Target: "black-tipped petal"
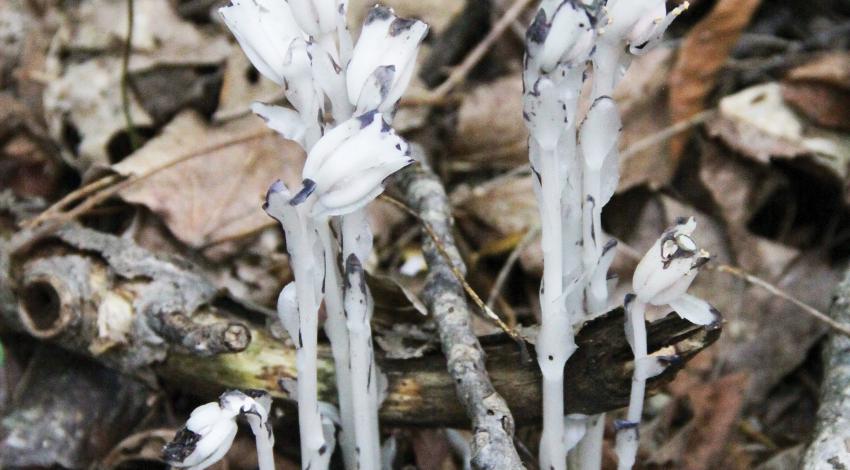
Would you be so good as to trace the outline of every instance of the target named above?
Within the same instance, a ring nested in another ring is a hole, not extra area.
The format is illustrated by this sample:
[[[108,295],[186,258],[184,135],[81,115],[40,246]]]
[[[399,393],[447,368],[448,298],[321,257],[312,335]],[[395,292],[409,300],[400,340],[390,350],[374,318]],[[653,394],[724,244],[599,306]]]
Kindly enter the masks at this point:
[[[304,202],[316,189],[316,185],[315,181],[308,179],[304,179],[302,182],[303,187],[289,202],[290,205],[295,206],[300,204]]]

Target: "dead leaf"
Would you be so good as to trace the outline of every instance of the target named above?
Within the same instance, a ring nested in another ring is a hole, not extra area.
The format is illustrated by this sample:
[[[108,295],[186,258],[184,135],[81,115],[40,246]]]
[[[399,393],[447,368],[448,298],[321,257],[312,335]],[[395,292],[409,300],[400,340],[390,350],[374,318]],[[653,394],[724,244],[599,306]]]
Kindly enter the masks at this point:
[[[811,61],[791,70],[783,82],[783,98],[796,110],[820,126],[837,129],[850,130],[850,54],[839,52],[834,52],[821,55]]]
[[[673,61],[672,49],[659,47],[637,58],[631,65],[615,91],[615,98],[620,106],[623,123],[620,144],[621,151],[629,148],[632,144],[657,133],[669,125],[666,86],[665,78],[669,76]],[[667,184],[672,176],[674,168],[667,149],[667,142],[663,141],[643,151],[622,158],[620,176],[617,192],[623,192],[637,185],[646,184],[653,188],[658,188]]]
[[[802,65],[793,68],[788,74],[786,78],[792,81],[815,81],[834,86],[841,89],[850,90],[850,55],[845,51],[832,51],[823,53],[812,60]]]
[[[683,456],[682,469],[693,470],[703,470],[712,468],[712,462],[718,462],[733,432],[742,408],[747,384],[746,374],[738,373],[728,375],[690,391],[689,396],[694,414],[691,432],[687,439],[687,451]]]
[[[705,100],[715,85],[717,77],[729,54],[744,29],[749,23],[762,0],[719,0],[705,17],[689,31],[683,42],[669,80],[670,96],[670,113],[672,122],[684,121],[706,108]],[[683,134],[671,140],[670,148],[674,169],[682,153],[688,134]]]
[[[461,161],[466,169],[475,168],[485,164],[490,168],[510,168],[526,163],[528,159],[527,146],[528,132],[522,120],[522,81],[518,73],[475,88],[465,96],[458,110],[456,131],[452,137],[450,144],[454,166]]]
[[[222,85],[219,96],[219,105],[213,117],[216,120],[224,120],[245,114],[250,114],[250,105],[255,101],[268,102],[283,95],[281,87],[263,76],[253,67],[239,46],[233,45],[226,61],[226,65],[224,69]]]
[[[776,83],[768,83],[749,88],[722,99],[719,106],[719,116],[709,124],[710,133],[721,138],[728,145],[740,153],[762,163],[769,163],[771,159],[780,157],[789,158],[802,157],[811,161],[811,170],[820,171],[825,177],[831,177],[838,181],[844,181],[848,175],[848,162],[850,158],[850,136],[809,125],[787,105],[783,98],[781,86]]]
[[[189,111],[179,115],[164,129],[163,133],[129,157],[111,168],[123,176],[139,176],[148,174],[159,168],[166,168],[129,187],[120,194],[126,201],[144,205],[160,216],[175,236],[190,247],[201,248],[220,243],[234,237],[252,233],[273,223],[261,208],[264,195],[269,185],[278,178],[293,186],[297,186],[304,157],[299,146],[268,131],[262,121],[253,115],[218,127],[207,126],[195,113]],[[180,158],[196,152],[196,157],[177,162]]]

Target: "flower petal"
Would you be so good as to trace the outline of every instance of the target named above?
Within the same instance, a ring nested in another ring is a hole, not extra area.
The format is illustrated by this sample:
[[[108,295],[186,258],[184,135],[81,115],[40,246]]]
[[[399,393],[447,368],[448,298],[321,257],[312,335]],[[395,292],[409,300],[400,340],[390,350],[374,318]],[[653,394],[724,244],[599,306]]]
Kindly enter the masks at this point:
[[[705,301],[696,297],[686,294],[684,294],[679,297],[669,302],[670,307],[681,317],[697,325],[708,325],[720,321],[721,318],[720,313]]]
[[[306,127],[303,122],[300,115],[295,111],[286,107],[270,105],[258,102],[251,104],[251,110],[265,121],[267,126],[279,133],[285,138],[297,142],[303,147],[305,146],[304,138],[306,131]]]

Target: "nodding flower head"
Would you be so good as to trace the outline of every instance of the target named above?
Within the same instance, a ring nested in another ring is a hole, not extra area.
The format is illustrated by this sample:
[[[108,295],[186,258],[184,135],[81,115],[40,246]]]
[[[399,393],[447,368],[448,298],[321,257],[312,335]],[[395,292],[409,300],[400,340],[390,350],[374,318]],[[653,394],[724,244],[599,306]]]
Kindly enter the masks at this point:
[[[692,235],[696,227],[696,221],[692,218],[680,219],[677,225],[665,231],[639,263],[634,274],[632,287],[639,300],[654,305],[669,305],[681,316],[696,324],[708,324],[718,320],[719,313],[704,301],[686,293],[696,276],[699,269],[709,261],[710,257],[706,251],[699,248]]]
[[[289,4],[282,0],[231,0],[230,5],[219,9],[225,23],[234,35],[251,62],[261,74],[280,85],[284,85],[285,62],[292,40],[296,38],[305,38],[304,33],[296,21]]]
[[[317,37],[334,31],[338,24],[337,18],[341,13],[337,0],[287,0],[298,24],[306,33],[312,36]],[[284,0],[277,0],[282,3]]]
[[[202,470],[212,465],[221,459],[230,448],[237,431],[236,416],[245,415],[249,420],[257,420],[263,424],[267,423],[271,406],[271,399],[268,393],[260,391],[249,391],[245,393],[234,389],[221,395],[218,402],[207,403],[193,410],[184,428],[179,431],[173,440],[164,447],[162,453],[163,458],[170,466],[192,470]]]
[[[690,6],[686,1],[668,13],[666,9],[666,2],[662,0],[644,0],[640,1],[624,0],[613,0],[608,3],[606,12],[607,24],[602,25],[602,37],[615,42],[623,41],[629,45],[629,49],[632,54],[639,55],[651,49],[661,38],[663,34],[675,18]]]
[[[571,66],[584,64],[588,59],[593,47],[594,35],[593,23],[584,6],[575,0],[543,0],[536,16],[527,30],[526,39],[529,60],[534,62],[534,67],[545,73],[551,72],[559,65]]]
[[[421,21],[401,18],[395,15],[392,9],[381,6],[376,6],[371,9],[366,18],[359,38],[354,48],[351,60],[347,68],[347,88],[351,104],[355,106],[357,114],[373,110],[384,112],[391,110],[401,97],[412,77],[418,49],[428,30],[428,26]]]
[[[325,134],[309,152],[303,171],[303,187],[290,201],[290,205],[297,205],[315,197],[311,213],[316,218],[346,214],[363,207],[384,191],[383,181],[389,176],[413,162],[409,154],[409,145],[393,131],[378,112],[373,111],[350,119]]]

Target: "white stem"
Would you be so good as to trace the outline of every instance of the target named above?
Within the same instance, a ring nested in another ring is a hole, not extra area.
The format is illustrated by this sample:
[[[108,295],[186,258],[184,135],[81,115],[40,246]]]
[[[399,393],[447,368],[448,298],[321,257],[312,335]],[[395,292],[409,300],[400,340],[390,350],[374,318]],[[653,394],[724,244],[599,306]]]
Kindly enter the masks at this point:
[[[562,189],[561,171],[557,153],[552,149],[544,149],[537,145],[532,145],[531,151],[541,153],[531,160],[540,162],[541,187],[539,204],[541,213],[542,246],[545,263],[541,293],[541,326],[537,341],[538,360],[543,374],[543,426],[539,456],[542,469],[565,470],[567,451],[564,440],[565,433],[564,416],[564,385],[563,370],[568,356],[563,335],[573,336],[562,297],[564,276],[563,271],[561,195]]]
[[[635,462],[639,445],[639,433],[638,428],[642,415],[646,381],[645,374],[638,366],[639,361],[647,357],[647,340],[645,322],[645,314],[646,304],[635,298],[630,302],[627,301],[626,309],[628,325],[631,329],[632,345],[634,356],[635,371],[633,375],[629,405],[627,413],[627,426],[618,431],[615,448],[618,458],[618,470],[630,470]]]
[[[381,454],[378,419],[377,366],[374,359],[370,321],[373,309],[373,302],[368,290],[362,258],[366,258],[371,251],[371,237],[365,211],[361,210],[342,217],[343,253],[345,261],[346,288],[344,298],[346,321],[349,337],[351,374],[354,412],[354,425],[359,469],[380,469]]]
[[[596,470],[601,469],[604,437],[605,419],[605,414],[603,413],[589,417],[587,429],[584,437],[579,444],[576,450],[577,458],[577,470]]]
[[[319,300],[316,296],[317,290],[314,284],[316,278],[314,270],[321,261],[312,257],[315,234],[313,223],[307,222],[300,226],[301,232],[293,238],[296,245],[292,247],[297,255],[293,258],[293,269],[295,278],[299,317],[299,338],[292,338],[300,347],[296,348],[297,383],[299,422],[299,430],[301,439],[302,469],[322,470],[320,463],[320,452],[325,443],[318,406],[317,377],[317,339]],[[301,205],[302,211],[310,210]],[[309,220],[304,214],[303,221]]]
[[[324,299],[327,318],[324,324],[324,330],[330,341],[335,365],[335,372],[340,414],[340,422],[342,430],[339,440],[346,469],[351,470],[356,468],[357,455],[356,451],[354,417],[354,409],[352,401],[353,392],[351,380],[351,370],[349,364],[349,339],[345,324],[345,317],[343,301],[343,284],[338,265],[339,253],[339,248],[332,235],[329,223],[325,221],[318,221],[318,229],[325,255],[325,294]]]
[[[260,419],[255,416],[247,419],[255,437],[256,447],[258,458],[258,464],[259,470],[275,470],[275,466],[273,450],[273,442],[270,436],[271,430],[268,424],[262,423]]]

